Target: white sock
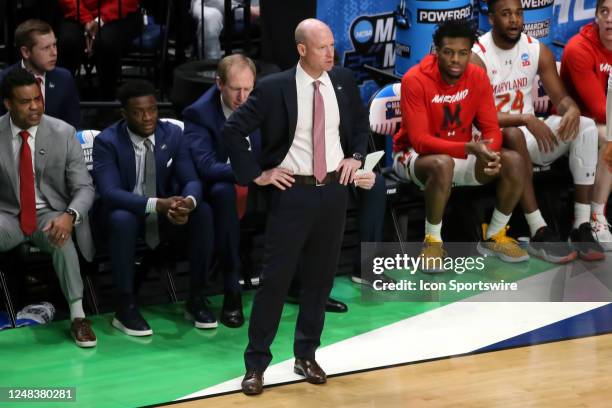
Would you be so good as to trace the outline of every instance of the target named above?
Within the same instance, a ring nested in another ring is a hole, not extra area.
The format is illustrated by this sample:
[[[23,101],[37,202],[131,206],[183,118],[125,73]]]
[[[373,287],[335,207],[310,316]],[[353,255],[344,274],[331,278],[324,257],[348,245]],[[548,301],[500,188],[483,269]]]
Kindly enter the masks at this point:
[[[591,204],[591,212],[596,215],[604,215],[605,203],[597,203],[592,201]]]
[[[82,303],[82,299],[80,299],[73,302],[71,302],[69,306],[70,310],[70,317],[72,321],[76,318],[85,318],[85,314],[84,312]]]
[[[543,227],[547,225],[541,214],[540,210],[538,209],[529,214],[525,214],[525,218],[528,224],[530,231],[530,236],[533,237],[538,230]]]
[[[487,229],[487,233],[485,239],[488,239],[499,232],[508,224],[511,214],[507,215],[503,214],[496,208],[495,208],[489,225]]]
[[[574,205],[574,223],[573,228],[578,228],[582,224],[590,221],[590,217],[591,205],[575,202]]]
[[[430,224],[426,219],[425,222],[425,234],[431,236],[435,239],[442,242],[441,233],[442,222],[441,222],[437,224]]]

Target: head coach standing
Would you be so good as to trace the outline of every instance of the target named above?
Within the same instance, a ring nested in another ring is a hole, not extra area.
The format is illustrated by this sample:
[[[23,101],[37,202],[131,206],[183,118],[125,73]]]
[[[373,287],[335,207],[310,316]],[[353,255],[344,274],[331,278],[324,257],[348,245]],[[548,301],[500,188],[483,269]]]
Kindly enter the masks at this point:
[[[244,104],[240,106],[228,120],[222,132],[238,182],[244,184],[254,181],[257,185],[266,187],[270,194],[265,243],[263,279],[254,299],[249,328],[249,342],[245,354],[246,374],[241,387],[245,395],[262,393],[263,373],[272,358],[270,347],[277,330],[285,297],[295,270],[300,270],[302,287],[294,344],[295,372],[306,377],[308,382],[319,384],[326,382],[326,375],[314,359],[323,327],[325,304],[331,290],[343,235],[347,195],[346,185],[353,181],[354,173],[361,166],[370,126],[356,84],[350,71],[334,66],[334,37],[328,26],[319,20],[309,19],[300,22],[295,31],[295,38],[300,59],[294,68],[262,79]],[[261,157],[258,162],[249,150],[245,137],[258,127],[261,133]],[[305,264],[296,269],[298,259]]]

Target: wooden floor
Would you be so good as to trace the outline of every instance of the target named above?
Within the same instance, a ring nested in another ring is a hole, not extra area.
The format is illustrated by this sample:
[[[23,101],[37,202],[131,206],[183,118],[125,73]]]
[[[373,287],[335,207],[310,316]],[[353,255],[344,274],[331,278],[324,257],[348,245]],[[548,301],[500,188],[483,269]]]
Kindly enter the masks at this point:
[[[435,361],[331,378],[326,385],[318,386],[300,383],[266,389],[261,396],[248,397],[239,393],[171,405],[178,408],[256,407],[335,407],[367,408],[376,407],[554,407],[612,407],[612,334],[604,335]]]

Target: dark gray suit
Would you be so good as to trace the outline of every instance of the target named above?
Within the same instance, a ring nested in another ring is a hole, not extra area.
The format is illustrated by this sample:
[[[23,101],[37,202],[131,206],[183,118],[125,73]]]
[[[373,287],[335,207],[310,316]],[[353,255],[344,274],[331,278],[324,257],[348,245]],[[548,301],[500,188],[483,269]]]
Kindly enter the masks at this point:
[[[63,292],[69,302],[82,298],[83,289],[77,253],[71,237],[61,249],[51,245],[45,233],[41,231],[48,222],[62,213],[68,208],[72,208],[80,214],[82,221],[75,229],[76,238],[83,256],[89,261],[93,258],[94,248],[89,225],[88,212],[94,200],[94,187],[90,176],[86,167],[82,150],[75,136],[75,129],[67,123],[49,116],[43,115],[35,137],[35,147],[32,152],[34,156],[35,182],[42,197],[47,204],[47,208],[37,210],[37,229],[30,238],[24,236],[20,228],[19,219],[20,208],[18,167],[13,154],[12,135],[8,112],[0,118],[0,252],[5,252],[29,239],[44,252],[51,253],[55,270],[58,275]]]

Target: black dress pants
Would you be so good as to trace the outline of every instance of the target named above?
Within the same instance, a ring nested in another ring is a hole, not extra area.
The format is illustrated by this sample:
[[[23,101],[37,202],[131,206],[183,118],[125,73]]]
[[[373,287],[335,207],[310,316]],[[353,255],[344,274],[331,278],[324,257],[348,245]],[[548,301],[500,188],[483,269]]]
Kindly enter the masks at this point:
[[[294,355],[299,358],[313,358],[319,345],[325,317],[325,305],[332,287],[343,237],[347,197],[347,187],[334,182],[323,186],[296,185],[284,191],[274,189],[271,193],[266,228],[264,262],[260,285],[255,296],[249,324],[249,343],[245,352],[245,365],[247,369],[265,370],[272,360],[270,348],[277,331],[286,295],[296,270],[300,271],[301,292],[299,302],[299,309],[294,338]],[[303,264],[296,269],[298,261]]]

